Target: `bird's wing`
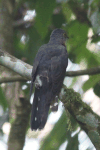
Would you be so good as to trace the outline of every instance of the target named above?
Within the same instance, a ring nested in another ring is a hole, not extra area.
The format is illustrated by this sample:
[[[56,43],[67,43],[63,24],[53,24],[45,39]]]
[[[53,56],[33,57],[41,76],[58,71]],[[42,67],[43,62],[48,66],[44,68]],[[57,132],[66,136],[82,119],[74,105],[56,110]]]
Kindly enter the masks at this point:
[[[51,62],[51,68],[52,82],[52,92],[56,95],[57,93],[58,95],[60,91],[63,83],[63,80],[65,76],[66,68],[68,64],[68,58],[67,53],[63,53],[65,54],[61,54],[60,56],[56,56],[52,57]]]
[[[30,98],[32,93],[33,87],[33,85],[36,77],[37,71],[38,66],[41,59],[44,54],[44,52],[46,44],[42,46],[41,46],[34,60],[32,72],[32,75],[30,76],[32,76],[30,90]]]

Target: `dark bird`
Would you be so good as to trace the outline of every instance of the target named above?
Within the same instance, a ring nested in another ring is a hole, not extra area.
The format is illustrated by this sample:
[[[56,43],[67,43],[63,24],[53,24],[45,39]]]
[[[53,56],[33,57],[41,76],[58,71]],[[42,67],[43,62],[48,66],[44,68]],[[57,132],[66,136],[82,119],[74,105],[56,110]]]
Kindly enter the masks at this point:
[[[30,91],[30,95],[31,95],[33,87],[33,83],[35,83],[35,89],[34,98],[32,106],[31,119],[31,128],[32,130],[43,129],[46,123],[50,106],[51,105],[53,105],[52,108],[53,111],[57,111],[58,106],[57,103],[59,94],[62,87],[66,71],[66,68],[68,64],[68,57],[67,50],[65,44],[66,38],[67,40],[67,35],[65,31],[61,29],[55,29],[51,34],[49,42],[46,44],[41,46],[35,58],[33,66],[32,75],[31,87]],[[52,103],[55,102],[54,104]]]

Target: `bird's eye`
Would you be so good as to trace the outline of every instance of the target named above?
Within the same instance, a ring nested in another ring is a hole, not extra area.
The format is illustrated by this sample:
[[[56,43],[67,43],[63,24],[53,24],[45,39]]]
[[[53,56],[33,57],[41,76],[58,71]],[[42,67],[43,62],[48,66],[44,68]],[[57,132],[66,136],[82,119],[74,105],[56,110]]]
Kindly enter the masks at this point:
[[[67,37],[66,33],[63,33],[64,38],[68,38]]]
[[[64,38],[69,38],[66,33],[63,33]]]

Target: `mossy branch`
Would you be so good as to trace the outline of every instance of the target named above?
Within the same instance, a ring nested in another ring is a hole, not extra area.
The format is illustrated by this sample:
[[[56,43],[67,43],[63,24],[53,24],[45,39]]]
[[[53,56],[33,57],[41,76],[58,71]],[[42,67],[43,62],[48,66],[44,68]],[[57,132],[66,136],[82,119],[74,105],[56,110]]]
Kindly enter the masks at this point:
[[[72,89],[67,89],[65,86],[64,88],[64,93],[61,99],[62,103],[63,102],[66,112],[67,113],[68,112],[74,117],[81,127],[87,134],[97,150],[100,150],[100,117],[92,111],[92,109],[85,103],[81,100],[81,98],[80,94],[76,92]]]

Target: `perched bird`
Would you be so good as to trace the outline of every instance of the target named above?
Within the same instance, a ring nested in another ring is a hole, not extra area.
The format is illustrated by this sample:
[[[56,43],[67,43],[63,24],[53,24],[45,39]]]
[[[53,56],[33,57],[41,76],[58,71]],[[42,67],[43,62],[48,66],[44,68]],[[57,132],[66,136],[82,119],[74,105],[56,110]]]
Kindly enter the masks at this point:
[[[63,84],[64,76],[65,78],[66,68],[68,64],[68,57],[67,50],[65,44],[66,38],[67,40],[67,35],[65,31],[61,29],[55,29],[51,34],[49,42],[46,44],[41,46],[36,56],[33,64],[32,77],[31,85],[30,94],[31,95],[33,87],[33,83],[35,83],[35,89],[34,98],[32,106],[31,119],[31,128],[32,130],[43,129],[46,123],[50,106],[51,105],[53,105],[52,108],[53,111],[57,111],[58,106],[57,105],[58,97]],[[55,104],[52,103],[55,102]]]

